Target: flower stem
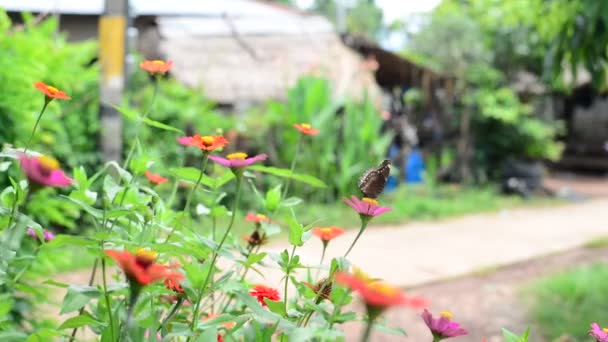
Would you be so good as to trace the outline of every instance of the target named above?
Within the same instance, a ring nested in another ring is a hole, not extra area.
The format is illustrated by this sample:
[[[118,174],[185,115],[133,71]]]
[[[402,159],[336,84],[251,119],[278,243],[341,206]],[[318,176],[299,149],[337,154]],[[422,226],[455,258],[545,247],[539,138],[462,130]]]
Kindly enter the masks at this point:
[[[373,326],[373,320],[371,319],[369,319],[367,323],[366,327],[363,334],[361,338],[361,342],[365,342],[369,341],[370,335],[371,337],[371,333]]]
[[[291,269],[290,265],[294,255],[297,246],[295,245],[294,245],[291,252],[289,259],[286,272],[284,290],[284,302],[285,312],[287,312],[288,291],[289,277]]]
[[[326,251],[327,245],[326,243],[323,243],[323,248],[319,265],[321,266],[323,263]],[[315,277],[316,278],[318,278],[321,270],[321,267],[319,267],[318,271],[317,269],[317,273]]]
[[[299,134],[298,136],[295,153],[290,166],[290,172],[293,173],[295,169],[296,164],[298,157],[301,144],[302,134]],[[288,192],[290,182],[288,178],[286,181],[285,187],[282,194],[281,199],[284,199]]]
[[[154,85],[152,99],[146,111],[137,125],[136,130],[136,134],[135,139],[123,164],[123,169],[127,168],[131,159],[132,159],[136,146],[139,142],[139,128],[143,120],[147,118],[151,111],[154,106],[156,99],[158,91],[159,83],[157,79],[154,80]]]
[[[193,319],[191,325],[191,330],[194,330],[195,325],[198,320],[199,316],[199,310],[203,294],[212,276],[214,269],[219,253],[229,234],[230,233],[237,215],[238,201],[239,203],[241,189],[242,179],[242,175],[238,174],[236,178],[236,190],[235,199],[233,203],[232,210],[232,215],[228,226],[218,245],[213,253],[213,256],[209,268],[207,275],[200,290],[193,313]],[[190,337],[189,337],[187,341],[190,341]]]
[[[202,157],[200,165],[200,173],[195,185],[190,192],[183,210],[183,215],[190,212],[190,206],[193,195],[195,192],[201,181],[207,166],[208,158],[208,153],[204,152]],[[175,231],[177,226],[178,225],[174,225],[172,229],[169,233],[165,239],[164,243],[167,243]],[[183,219],[182,222],[183,224]]]
[[[351,251],[366,228],[368,224],[369,220],[362,219],[361,222],[361,226],[359,231],[353,242],[345,254],[344,257],[347,257]]]
[[[89,279],[88,286],[92,286],[95,276],[96,272],[99,262],[99,258],[94,259],[94,263]],[[77,327],[75,328],[74,328],[71,335],[70,342],[74,340],[78,329],[78,327]],[[79,310],[79,316],[82,315],[85,309],[84,306]]]
[[[137,302],[141,288],[139,284],[135,284],[135,282],[131,282],[130,290],[130,294],[129,305],[127,315],[122,334],[120,341],[123,341],[126,336],[128,336],[128,332],[130,328],[131,323],[134,312],[135,306]]]
[[[45,102],[40,112],[39,113],[33,129],[31,134],[25,147],[23,152],[25,155],[27,151],[30,146],[31,143],[38,126],[43,114],[45,111],[47,107],[51,100],[45,99]]]
[[[161,331],[168,322],[175,314],[184,302],[184,298],[182,297],[180,297],[173,307],[171,311],[170,311],[162,322],[157,331]]]
[[[437,342],[441,341],[441,338],[437,336],[433,336],[433,342]]]
[[[102,282],[104,294],[105,299],[108,312],[108,319],[109,319],[111,334],[110,332],[111,340],[114,340],[114,322],[112,314],[112,309],[110,301],[110,297],[108,291],[107,292],[106,270],[106,265],[105,258],[102,258],[101,265],[102,263]]]

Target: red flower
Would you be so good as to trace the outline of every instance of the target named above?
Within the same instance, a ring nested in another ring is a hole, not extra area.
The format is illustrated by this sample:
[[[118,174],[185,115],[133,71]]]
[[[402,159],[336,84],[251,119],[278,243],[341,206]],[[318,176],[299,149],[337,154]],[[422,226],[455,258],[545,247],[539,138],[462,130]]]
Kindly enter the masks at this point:
[[[302,124],[294,124],[293,126],[297,129],[302,133],[308,135],[316,135],[320,132],[319,131],[318,129],[313,129],[310,124],[304,123],[300,123]]]
[[[177,141],[181,144],[187,146],[193,146],[207,152],[210,152],[223,147],[228,144],[228,140],[221,136],[205,136],[196,135],[192,136],[186,136],[178,138]]]
[[[262,285],[257,285],[250,291],[250,295],[256,297],[259,302],[262,306],[267,306],[263,298],[267,298],[273,301],[279,301],[280,299],[279,293],[276,289],[272,288]]]
[[[156,281],[170,277],[175,278],[183,275],[176,272],[172,272],[169,268],[163,265],[155,263],[156,257],[156,253],[148,250],[138,249],[135,254],[126,251],[106,250],[105,253],[116,261],[125,273],[128,279],[142,285],[146,285]],[[174,274],[174,273],[180,274],[178,276]]]
[[[180,273],[176,272],[172,272],[167,276],[164,282],[166,288],[173,291],[177,293],[184,293],[184,290],[180,283],[180,281],[185,277]]]
[[[245,218],[246,221],[251,222],[259,223],[264,222],[268,223],[270,222],[269,218],[262,214],[255,214],[251,212],[249,212]]]
[[[330,241],[331,240],[345,233],[345,231],[338,227],[333,226],[329,227],[318,227],[314,229],[313,230],[313,234],[318,237],[324,242]]]
[[[336,282],[346,286],[359,293],[362,297],[367,307],[375,310],[380,311],[393,306],[409,306],[418,309],[426,307],[428,302],[420,298],[408,297],[399,289],[383,281],[375,280],[371,279],[367,276],[357,271],[354,275],[342,272],[336,273]]]
[[[160,60],[147,60],[140,63],[140,68],[148,72],[152,75],[163,75],[171,69],[173,65],[173,61],[167,61],[167,62]]]
[[[148,179],[151,182],[155,184],[160,184],[168,182],[168,179],[164,177],[163,177],[159,174],[155,174],[148,171],[145,171],[145,175]]]
[[[42,92],[45,96],[46,101],[48,102],[54,99],[67,100],[71,99],[72,98],[68,96],[64,93],[66,92],[61,91],[54,87],[46,84],[43,82],[35,82],[34,84],[35,88]]]

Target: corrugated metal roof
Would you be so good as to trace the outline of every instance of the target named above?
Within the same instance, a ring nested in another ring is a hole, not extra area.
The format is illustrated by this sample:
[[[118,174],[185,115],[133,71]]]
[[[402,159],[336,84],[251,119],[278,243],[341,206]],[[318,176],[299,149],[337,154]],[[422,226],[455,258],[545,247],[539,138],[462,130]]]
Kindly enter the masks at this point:
[[[219,16],[223,15],[236,16],[255,16],[274,17],[282,15],[289,11],[280,7],[249,0],[174,0],[170,1],[164,0],[130,0],[130,5],[134,15],[149,15],[170,16],[174,15],[203,16]],[[0,7],[4,8],[9,11],[50,12],[56,12],[66,14],[80,14],[85,15],[102,14],[105,0],[0,0]]]

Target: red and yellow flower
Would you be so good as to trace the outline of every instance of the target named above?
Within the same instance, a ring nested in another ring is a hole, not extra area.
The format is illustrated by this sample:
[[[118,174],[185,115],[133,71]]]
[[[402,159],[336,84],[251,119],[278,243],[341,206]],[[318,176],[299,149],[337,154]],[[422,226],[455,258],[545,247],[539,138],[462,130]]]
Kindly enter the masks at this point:
[[[263,306],[267,306],[263,298],[267,298],[273,301],[279,301],[280,299],[279,293],[276,289],[268,287],[264,285],[257,285],[250,291],[250,295],[257,298],[258,302]]]
[[[318,129],[313,129],[311,125],[307,123],[302,123],[298,124],[294,124],[293,126],[302,133],[308,135],[316,135],[320,132],[319,131]]]
[[[228,140],[221,136],[205,136],[195,135],[193,136],[187,136],[181,137],[177,139],[179,143],[185,146],[191,146],[196,147],[206,152],[211,152],[217,149],[222,148],[227,144],[228,144]]]
[[[140,63],[140,68],[148,72],[152,75],[163,75],[167,73],[171,69],[173,65],[173,61],[153,60],[147,60]]]
[[[251,222],[259,223],[264,222],[269,223],[270,221],[270,219],[266,216],[262,214],[255,214],[251,212],[250,212],[246,215],[245,219],[246,221]]]
[[[317,236],[319,238],[324,242],[327,242],[345,233],[346,232],[342,229],[338,227],[334,226],[329,226],[331,227],[318,227],[313,229],[313,235]]]
[[[142,285],[147,285],[153,282],[169,278],[175,280],[183,278],[182,274],[172,270],[167,266],[155,263],[157,255],[154,251],[139,248],[135,254],[128,251],[105,250],[105,254],[109,256],[116,261],[116,262],[125,273],[130,282]]]
[[[52,86],[48,85],[43,82],[35,82],[34,85],[35,88],[42,92],[45,96],[46,101],[49,102],[54,99],[66,100],[70,100],[72,98],[68,96],[67,97],[66,93]]]

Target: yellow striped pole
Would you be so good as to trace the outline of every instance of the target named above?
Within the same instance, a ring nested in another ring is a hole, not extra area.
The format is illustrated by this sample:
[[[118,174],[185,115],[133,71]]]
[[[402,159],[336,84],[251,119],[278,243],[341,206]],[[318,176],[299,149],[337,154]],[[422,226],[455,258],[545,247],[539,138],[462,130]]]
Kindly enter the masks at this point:
[[[122,149],[122,119],[120,115],[113,107],[121,102],[125,83],[125,60],[126,36],[128,9],[128,0],[106,0],[104,13],[99,19],[99,59],[102,73],[100,91],[101,148],[103,156],[106,161],[120,161]]]

